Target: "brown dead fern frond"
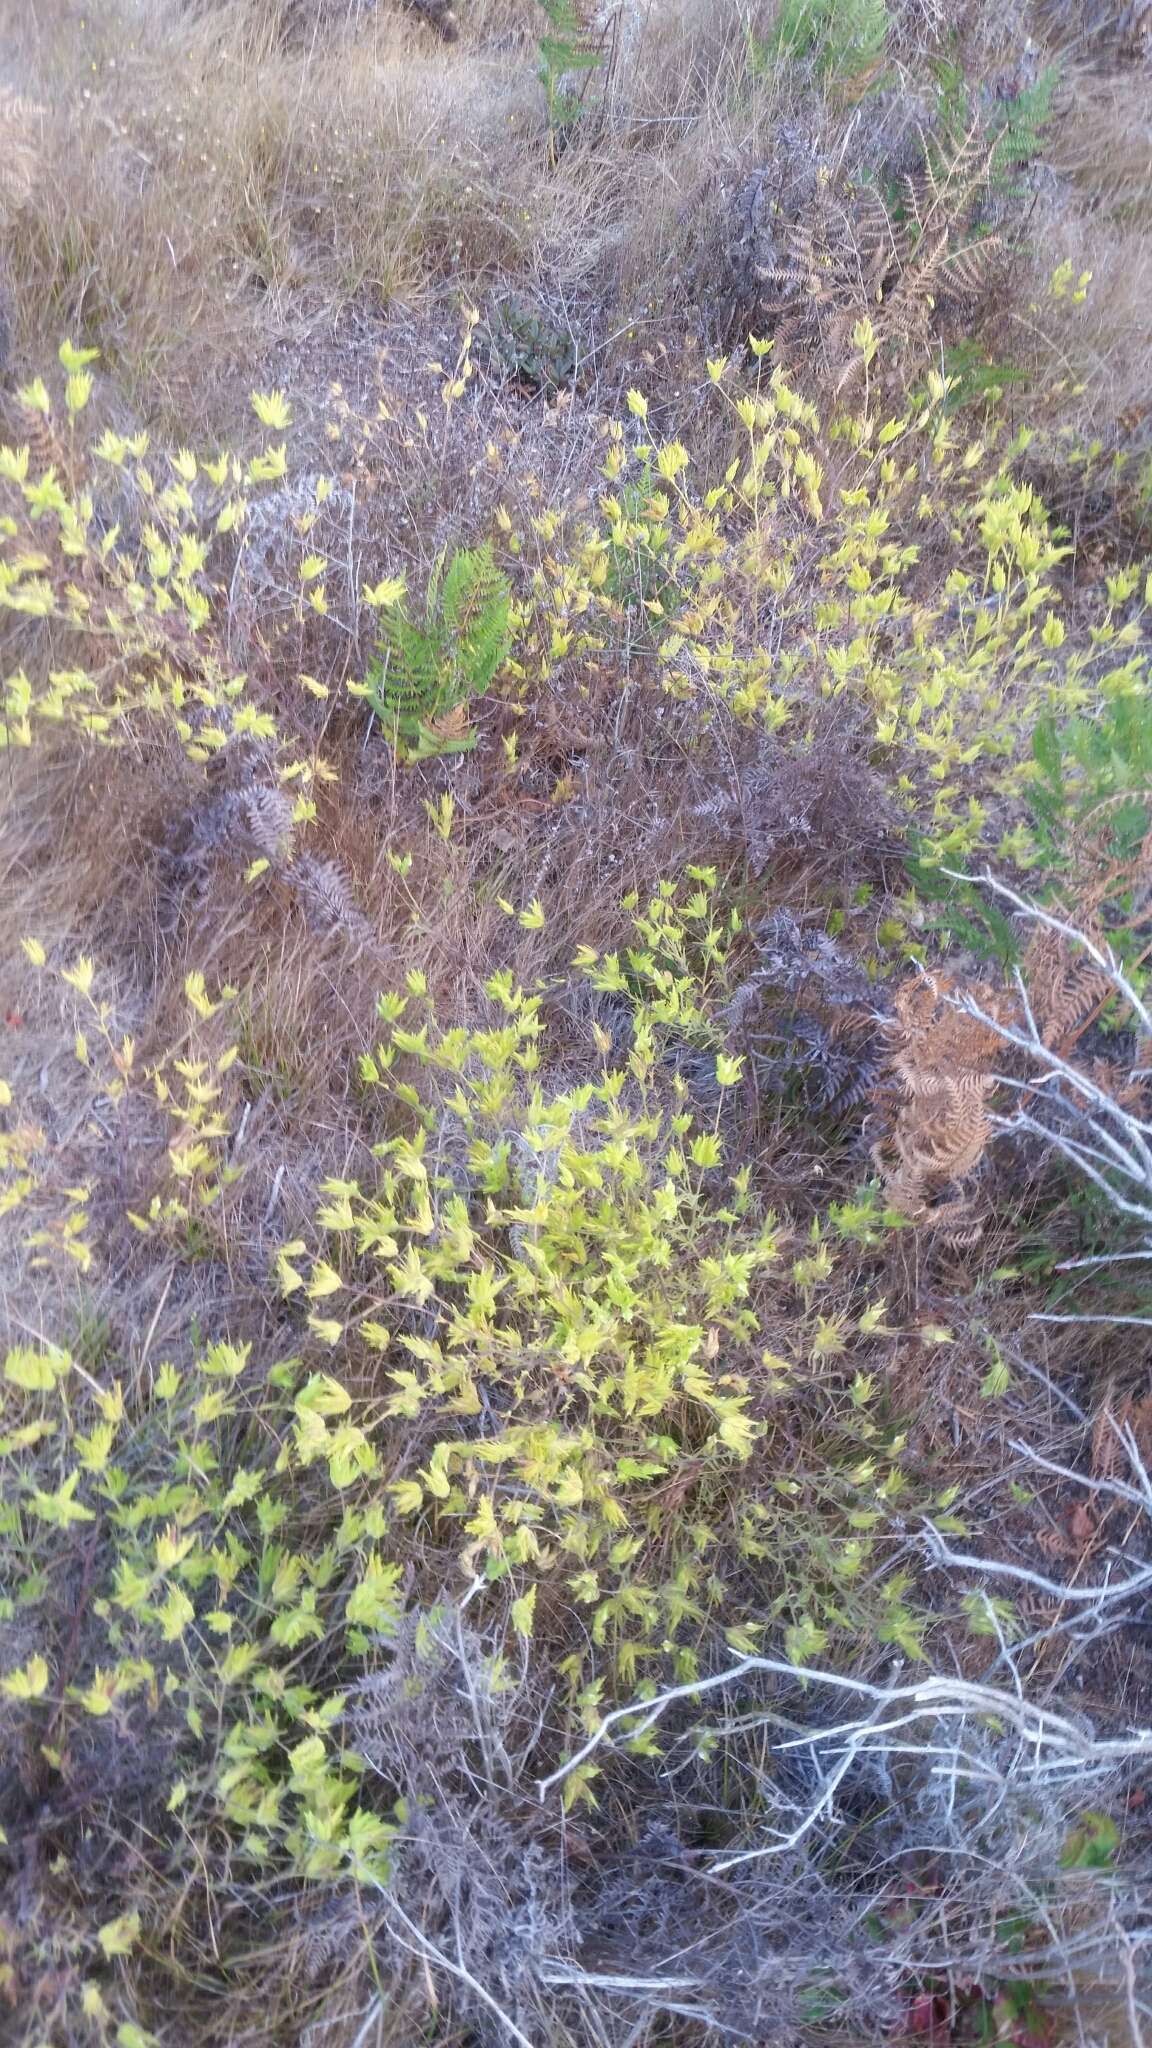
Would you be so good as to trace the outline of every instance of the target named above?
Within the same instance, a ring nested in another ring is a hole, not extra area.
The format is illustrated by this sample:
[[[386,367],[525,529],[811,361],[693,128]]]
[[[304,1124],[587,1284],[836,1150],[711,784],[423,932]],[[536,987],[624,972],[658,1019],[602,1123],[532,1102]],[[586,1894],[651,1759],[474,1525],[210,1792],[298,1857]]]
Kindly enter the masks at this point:
[[[1130,1394],[1117,1399],[1115,1385],[1110,1381],[1105,1387],[1093,1415],[1090,1454],[1090,1470],[1093,1481],[1106,1483],[1120,1477],[1130,1462],[1130,1452],[1125,1438],[1129,1436],[1143,1460],[1152,1459],[1152,1393],[1136,1397]]]
[[[935,316],[966,306],[988,288],[1001,237],[987,230],[981,216],[992,173],[992,150],[975,128],[954,144],[945,159],[921,136],[921,168],[900,178],[896,202],[890,207],[872,184],[855,184],[809,153],[774,181],[767,171],[752,174],[736,195],[737,237],[727,255],[736,294],[735,319],[744,330],[773,335],[782,354],[815,355],[840,391],[860,370],[860,352],[853,335],[858,322],[868,319],[881,352],[900,357],[929,338]]]
[[[289,796],[272,778],[271,763],[231,745],[211,763],[209,791],[177,825],[176,836],[182,845],[167,858],[165,924],[170,928],[207,900],[213,873],[221,867],[245,867],[254,860],[262,863],[299,903],[310,930],[323,934],[337,933],[358,947],[375,940],[375,929],[356,904],[350,880],[336,861],[296,850],[294,804]],[[232,786],[211,788],[229,774]]]
[[[1152,831],[1136,848],[1117,859],[1113,841],[1112,812],[1133,799],[1131,790],[1102,801],[1074,833],[1069,850],[1068,877],[1062,888],[1068,922],[1079,938],[1045,925],[1035,927],[1022,957],[1021,970],[1042,1043],[1066,1055],[1118,994],[1114,976],[1108,970],[1109,934],[1146,927],[1152,895]]]
[[[889,1126],[872,1151],[890,1205],[913,1221],[944,1230],[954,1243],[974,1242],[980,1228],[963,1184],[980,1165],[992,1133],[990,1110],[1000,1038],[994,1029],[959,1004],[960,986],[954,978],[942,973],[919,976],[896,991],[891,1020],[886,1024],[887,1070],[875,1094]],[[998,1001],[993,991],[973,984],[962,991],[992,1015]]]
[[[873,192],[845,193],[821,168],[800,217],[780,227],[772,260],[757,266],[761,312],[758,323],[773,333],[783,353],[814,349],[830,368],[840,364],[849,349],[851,330],[857,320],[880,306],[899,271],[898,239],[891,219],[880,197]]]
[[[359,944],[370,943],[376,936],[374,928],[355,903],[348,879],[337,863],[311,854],[303,854],[296,859],[284,870],[284,878],[298,899],[310,928],[319,933],[339,933]]]
[[[293,850],[294,807],[290,798],[278,787],[255,785],[238,793],[239,824],[258,857],[265,858],[274,868],[291,862]]]
[[[54,420],[37,407],[16,397],[5,409],[4,427],[17,449],[27,448],[29,453],[29,476],[35,480],[42,480],[52,474],[65,490],[73,493],[78,479],[74,453]]]
[[[1082,952],[1077,952],[1061,934],[1042,928],[1034,934],[1025,951],[1021,967],[1039,1032],[1044,1043],[1067,1052],[1113,994],[1113,985],[1107,973]]]
[[[957,289],[953,279],[960,278],[959,289],[966,292],[982,281],[976,261],[983,262],[997,243],[993,235],[976,236],[977,216],[993,176],[995,145],[987,142],[980,124],[976,122],[943,159],[935,154],[926,138],[921,137],[922,169],[903,178],[902,257],[907,268],[920,251],[922,272],[933,279],[941,279],[945,289]]]
[[[7,86],[0,84],[0,228],[12,220],[32,199],[43,168],[45,152],[43,131],[46,109]]]

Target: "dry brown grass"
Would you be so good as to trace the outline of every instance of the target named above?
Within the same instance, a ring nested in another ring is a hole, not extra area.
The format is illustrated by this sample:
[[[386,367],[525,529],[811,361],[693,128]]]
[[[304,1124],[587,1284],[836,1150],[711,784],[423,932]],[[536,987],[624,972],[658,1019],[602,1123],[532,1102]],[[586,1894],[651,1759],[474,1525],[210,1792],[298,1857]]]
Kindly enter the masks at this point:
[[[31,202],[44,167],[44,108],[22,96],[10,87],[0,83],[0,218],[10,222]]]
[[[1092,281],[1086,306],[1061,317],[1045,316],[1054,356],[1066,372],[1084,380],[1088,424],[1107,435],[1120,420],[1122,440],[1138,428],[1147,403],[1148,364],[1152,356],[1152,102],[1148,69],[1112,70],[1081,65],[1068,67],[1061,82],[1049,151],[1060,183],[1042,199],[1040,225],[1045,261],[1070,261],[1075,272],[1091,271]]]
[[[106,8],[93,18],[72,9],[29,21],[20,0],[11,0],[4,22],[19,83],[44,101],[37,197],[9,251],[26,362],[66,332],[101,346],[128,400],[190,428],[211,414],[222,376],[286,334],[325,323],[348,302],[382,308],[448,276],[470,293],[499,278],[577,289],[612,263],[623,240],[636,250],[674,231],[678,172],[663,168],[684,134],[710,130],[737,80],[738,10],[679,0],[640,19],[610,86],[608,143],[575,145],[550,172],[544,145],[535,40],[546,23],[530,5],[470,9],[463,41],[448,48],[405,12],[384,9],[286,48],[277,31],[277,7],[232,0],[188,14],[176,8]]]
[[[458,267],[462,280],[517,263],[534,234],[525,217],[523,180],[493,175],[495,152],[527,119],[532,73],[433,47],[407,16],[383,14],[361,36],[299,51],[281,49],[257,10],[223,7],[190,21],[175,11],[54,21],[31,43],[25,65],[48,99],[38,199],[10,256],[27,349],[65,330],[98,342],[133,400],[154,391],[191,425],[222,368],[270,342],[289,321],[317,317],[341,302],[364,294],[384,305],[431,274]]]

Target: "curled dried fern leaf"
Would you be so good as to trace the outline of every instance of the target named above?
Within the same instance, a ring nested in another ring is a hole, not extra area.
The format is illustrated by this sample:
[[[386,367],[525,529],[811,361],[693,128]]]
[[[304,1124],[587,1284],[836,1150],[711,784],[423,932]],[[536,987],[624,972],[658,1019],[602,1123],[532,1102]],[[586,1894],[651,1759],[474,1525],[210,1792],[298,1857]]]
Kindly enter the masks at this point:
[[[44,161],[42,132],[45,109],[7,87],[0,84],[0,226],[8,215],[14,215],[28,203],[34,193]]]
[[[961,996],[968,996],[989,1015],[996,1014],[994,993],[980,986],[961,987],[950,977],[941,974],[916,977],[897,992],[888,1028],[888,1073],[876,1095],[889,1127],[872,1152],[890,1205],[915,1222],[943,1227],[955,1243],[974,1241],[975,1216],[963,1185],[982,1160],[992,1131],[989,1107],[1001,1041],[995,1029],[962,1005]]]

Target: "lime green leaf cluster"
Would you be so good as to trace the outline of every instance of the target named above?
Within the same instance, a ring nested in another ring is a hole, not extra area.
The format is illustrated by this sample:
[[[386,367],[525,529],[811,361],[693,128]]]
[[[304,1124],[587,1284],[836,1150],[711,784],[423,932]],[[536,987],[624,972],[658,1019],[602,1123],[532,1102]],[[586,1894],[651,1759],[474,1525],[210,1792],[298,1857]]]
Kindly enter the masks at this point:
[[[584,1617],[589,1649],[570,1660],[574,1683],[590,1661],[625,1685],[654,1657],[690,1673],[706,1628],[783,1624],[821,1636],[859,1628],[913,1651],[919,1632],[902,1579],[869,1593],[867,1569],[896,1501],[905,1506],[904,1441],[859,1365],[860,1347],[885,1336],[882,1302],[851,1313],[830,1302],[840,1279],[834,1239],[819,1228],[787,1259],[788,1228],[752,1197],[749,1169],[731,1166],[723,1102],[741,1080],[714,1021],[740,916],[722,906],[716,873],[699,868],[633,910],[632,943],[605,957],[584,948],[575,962],[590,989],[587,1079],[551,1082],[545,998],[498,972],[486,985],[491,1021],[473,1028],[440,1026],[421,976],[379,1004],[386,1032],[361,1064],[364,1082],[391,1104],[375,1178],[327,1181],[311,1239],[293,1239],[276,1261],[280,1290],[346,1366],[313,1378],[297,1397],[296,1459],[328,1461],[335,1486],[376,1470],[386,1442],[416,1430],[427,1451],[386,1488],[396,1539],[453,1543],[465,1574],[515,1589],[509,1621],[523,1635],[534,1627],[536,1586],[555,1578]],[[809,1480],[789,1475],[776,1431],[791,1398],[839,1373],[850,1391]],[[364,1436],[343,1385],[368,1347],[380,1434]],[[615,1006],[615,1035],[596,1017],[596,996]],[[785,1357],[767,1341],[779,1323],[789,1330]],[[681,1070],[684,1053],[697,1051],[695,1087]]]
[[[1149,687],[1148,606],[1139,579],[1109,579],[1087,623],[1070,632],[1058,573],[1068,548],[1033,487],[1018,476],[1031,437],[992,415],[974,435],[952,409],[950,381],[934,372],[906,413],[886,417],[874,410],[824,415],[776,369],[751,394],[721,357],[708,370],[739,431],[743,446],[721,478],[699,477],[681,444],[632,443],[620,421],[607,424],[600,517],[592,522],[548,510],[530,522],[543,559],[533,572],[512,670],[527,692],[565,671],[610,662],[622,645],[645,656],[654,686],[707,712],[718,695],[742,724],[804,738],[815,701],[843,699],[864,717],[876,759],[939,856],[956,862],[987,842],[991,819],[1005,802],[1017,802],[1030,774],[1021,738],[1043,714],[1071,716]],[[644,421],[643,394],[633,393],[629,408]]]
[[[343,1676],[365,1675],[378,1666],[404,1614],[401,1572],[380,1549],[387,1519],[380,1504],[348,1502],[339,1469],[318,1484],[311,1439],[292,1425],[313,1416],[337,1447],[350,1401],[343,1389],[317,1375],[302,1383],[299,1360],[284,1360],[262,1389],[251,1384],[250,1348],[221,1340],[184,1371],[165,1361],[128,1391],[119,1377],[101,1389],[85,1369],[62,1350],[27,1348],[9,1352],[0,1373],[1,1534],[7,1556],[20,1565],[6,1610],[43,1631],[43,1647],[0,1675],[0,1717],[42,1712],[58,1754],[73,1723],[110,1719],[130,1742],[131,1730],[164,1732],[173,1762],[169,1807],[188,1825],[228,1827],[248,1863],[320,1880],[384,1880],[395,1822],[386,1805],[362,1798],[362,1767],[339,1733],[344,1691],[331,1683],[332,1645]],[[84,1553],[93,1622],[79,1651],[62,1646],[45,1589],[68,1570],[77,1543]],[[118,1921],[100,1935],[107,1955],[125,1953],[130,1931]]]

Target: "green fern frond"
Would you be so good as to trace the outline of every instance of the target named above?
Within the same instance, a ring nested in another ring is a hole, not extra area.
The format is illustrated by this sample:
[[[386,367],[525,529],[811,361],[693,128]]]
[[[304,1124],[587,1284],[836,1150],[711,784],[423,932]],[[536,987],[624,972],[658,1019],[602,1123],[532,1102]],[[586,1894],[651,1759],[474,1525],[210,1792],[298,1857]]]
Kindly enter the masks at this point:
[[[538,42],[539,65],[538,76],[545,89],[552,151],[555,157],[558,136],[572,129],[583,111],[584,95],[591,75],[605,62],[606,40],[602,31],[596,26],[588,0],[539,0],[553,32],[544,34]],[[577,93],[565,82],[584,73],[584,85]]]
[[[937,85],[936,130],[939,139],[935,146],[940,160],[945,162],[974,134],[981,134],[989,150],[988,183],[1000,183],[1040,152],[1045,127],[1051,119],[1059,72],[1056,66],[1046,68],[1031,85],[1013,97],[994,104],[991,108],[980,106],[961,69],[949,60],[935,66]]]
[[[382,614],[378,658],[367,676],[369,699],[388,733],[401,741],[418,743],[423,751],[430,751],[431,729],[488,689],[509,654],[512,641],[510,583],[497,566],[489,542],[474,550],[455,550],[449,562],[442,553],[429,576],[423,624],[414,620],[401,605]],[[455,748],[470,741],[454,736],[449,744]]]
[[[490,543],[484,542],[476,551],[456,553],[445,575],[440,605],[444,633],[455,649],[455,659],[468,696],[478,695],[488,688],[506,657],[511,643],[511,591],[509,583],[496,566]]]
[[[1043,71],[1033,85],[1005,103],[989,121],[989,132],[995,139],[993,170],[1000,173],[1023,165],[1039,153],[1043,132],[1052,115],[1055,92],[1059,77],[1058,69],[1054,66]]]
[[[558,36],[570,38],[578,37],[586,33],[586,25],[573,0],[539,0],[542,9]]]
[[[859,78],[882,61],[890,23],[886,0],[783,0],[774,27],[763,48],[770,59],[792,61],[811,59],[818,73],[827,83]]]

